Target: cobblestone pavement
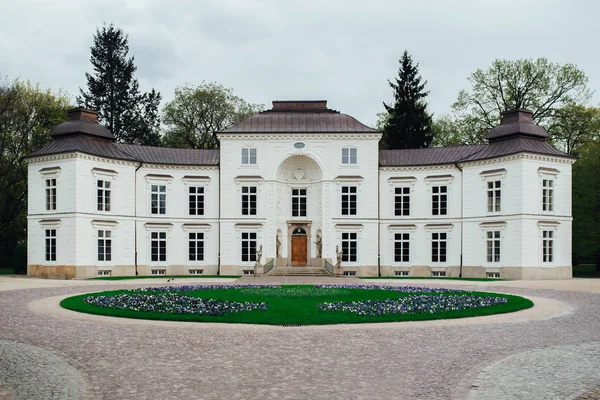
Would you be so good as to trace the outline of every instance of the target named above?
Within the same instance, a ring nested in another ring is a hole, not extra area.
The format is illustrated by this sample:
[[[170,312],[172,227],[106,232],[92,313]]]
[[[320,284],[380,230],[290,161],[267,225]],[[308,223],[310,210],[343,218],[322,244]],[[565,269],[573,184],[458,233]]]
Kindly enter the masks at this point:
[[[600,342],[540,349],[522,352],[490,365],[481,372],[475,381],[468,397],[469,400],[525,399],[540,398],[546,399],[559,398],[563,399],[576,397],[594,387],[600,380]]]
[[[486,285],[448,282],[444,283],[396,281],[393,284],[458,287],[465,289],[494,291],[554,299],[568,304],[572,311],[526,322],[518,318],[502,324],[488,324],[485,319],[473,319],[471,324],[428,324],[401,328],[397,324],[382,328],[367,325],[356,327],[334,326],[318,329],[307,327],[290,328],[240,325],[179,323],[174,322],[108,323],[106,319],[84,319],[66,318],[61,313],[35,313],[29,305],[36,300],[85,292],[132,287],[131,284],[70,285],[5,291],[0,293],[0,339],[40,348],[59,357],[80,372],[88,389],[85,397],[97,399],[446,399],[466,399],[478,381],[477,397],[506,380],[494,373],[520,377],[519,384],[547,377],[546,390],[557,377],[575,380],[582,372],[578,365],[592,362],[595,353],[597,370],[600,323],[600,291],[553,290],[515,287],[498,282]],[[531,394],[531,399],[568,398],[593,394],[600,382],[597,376],[572,390],[551,394]],[[531,368],[524,354],[534,354],[539,361],[546,357],[558,372],[544,373],[546,366]],[[23,385],[49,385],[34,374],[22,374]],[[0,379],[0,398],[19,395]],[[281,278],[287,283],[310,283],[315,279]],[[241,281],[273,283],[277,281],[254,278]],[[518,398],[505,391],[498,398]],[[559,356],[560,349],[573,354]],[[349,283],[354,280],[344,279],[335,282]],[[361,281],[367,284],[384,282],[376,281]],[[146,286],[145,281],[134,286]]]
[[[41,348],[16,342],[0,340],[0,396],[17,400],[44,399],[77,399],[84,398],[86,394],[86,384],[83,374],[69,364],[67,360]]]

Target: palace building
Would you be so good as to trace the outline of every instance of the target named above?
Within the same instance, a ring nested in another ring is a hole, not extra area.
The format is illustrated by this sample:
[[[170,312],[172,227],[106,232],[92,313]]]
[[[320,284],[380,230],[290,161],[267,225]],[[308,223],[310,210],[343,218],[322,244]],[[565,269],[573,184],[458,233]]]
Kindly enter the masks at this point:
[[[319,273],[364,276],[432,276],[519,279],[559,279],[571,277],[571,166],[575,159],[547,143],[548,132],[533,123],[531,110],[505,111],[501,124],[487,134],[489,144],[405,150],[379,150],[381,132],[366,126],[350,116],[328,108],[326,101],[274,101],[271,109],[246,118],[238,124],[217,134],[220,150],[193,150],[116,143],[113,134],[98,122],[96,112],[82,109],[69,110],[68,120],[51,130],[52,142],[28,157],[28,276],[82,278],[102,276],[167,275],[252,275],[258,256],[266,274]]]

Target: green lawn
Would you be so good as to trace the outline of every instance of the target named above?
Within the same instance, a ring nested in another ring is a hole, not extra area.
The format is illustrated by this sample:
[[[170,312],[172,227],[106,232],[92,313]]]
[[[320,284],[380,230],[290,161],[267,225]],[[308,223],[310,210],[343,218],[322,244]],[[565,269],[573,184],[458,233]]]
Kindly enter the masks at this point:
[[[242,276],[234,275],[153,275],[149,276],[111,276],[105,277],[89,278],[85,280],[118,280],[141,279],[170,279],[203,278],[239,278]]]
[[[346,301],[396,299],[407,296],[409,294],[385,290],[376,290],[337,288],[329,289],[316,288],[310,285],[289,285],[277,289],[269,288],[260,288],[201,290],[181,294],[205,299],[228,300],[239,302],[266,302],[268,306],[267,310],[244,311],[221,316],[215,316],[134,311],[112,308],[105,308],[83,302],[84,298],[91,296],[111,296],[132,291],[114,291],[74,296],[61,301],[61,306],[68,309],[81,312],[119,317],[159,320],[261,324],[280,325],[311,325],[382,322],[458,318],[511,312],[532,307],[534,303],[522,297],[502,294],[477,292],[461,292],[459,293],[487,297],[502,297],[509,299],[507,303],[482,308],[467,310],[448,311],[432,314],[390,314],[375,316],[361,316],[348,312],[319,310],[317,303]],[[455,294],[445,294],[445,296],[452,296]]]
[[[14,274],[16,273],[14,269],[8,268],[6,269],[0,269],[0,275],[5,275]]]

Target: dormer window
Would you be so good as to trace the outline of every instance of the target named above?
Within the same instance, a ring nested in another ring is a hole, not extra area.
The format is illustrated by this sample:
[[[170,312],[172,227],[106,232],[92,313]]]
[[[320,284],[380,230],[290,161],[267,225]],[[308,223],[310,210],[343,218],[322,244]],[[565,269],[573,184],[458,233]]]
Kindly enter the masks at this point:
[[[342,164],[357,164],[357,148],[342,148]]]
[[[247,165],[256,165],[257,163],[257,149],[253,148],[242,148],[242,164]]]

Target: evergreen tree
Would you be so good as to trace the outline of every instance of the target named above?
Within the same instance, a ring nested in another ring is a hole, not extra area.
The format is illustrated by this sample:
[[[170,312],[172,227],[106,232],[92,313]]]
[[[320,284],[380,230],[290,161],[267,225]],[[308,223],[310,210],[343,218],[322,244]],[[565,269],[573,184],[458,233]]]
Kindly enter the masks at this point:
[[[100,120],[115,136],[120,142],[150,145],[160,145],[160,140],[159,130],[160,120],[158,108],[162,96],[153,89],[148,93],[140,93],[138,80],[133,77],[137,68],[134,64],[134,57],[128,57],[129,48],[127,35],[120,29],[111,24],[96,30],[90,60],[94,69],[93,75],[86,72],[88,91],[86,92],[80,88],[81,96],[77,97],[78,105],[98,111]]]
[[[425,148],[430,146],[433,138],[433,133],[431,128],[432,116],[426,111],[427,105],[424,99],[430,93],[423,90],[427,81],[423,82],[418,72],[418,64],[414,65],[411,58],[405,50],[403,55],[399,61],[400,65],[399,74],[394,82],[388,81],[394,92],[394,103],[390,105],[384,104],[387,111],[383,131],[384,147],[391,149]]]

